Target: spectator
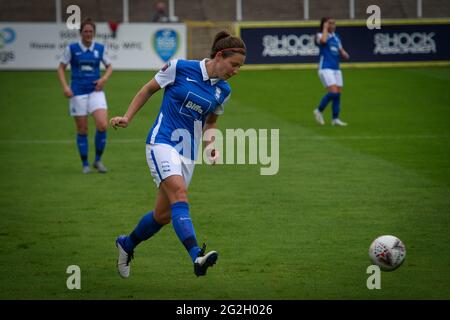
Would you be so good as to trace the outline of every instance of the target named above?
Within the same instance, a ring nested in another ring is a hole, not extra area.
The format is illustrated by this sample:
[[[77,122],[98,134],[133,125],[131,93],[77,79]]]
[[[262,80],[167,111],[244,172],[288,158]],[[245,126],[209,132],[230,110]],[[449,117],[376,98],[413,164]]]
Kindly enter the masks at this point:
[[[163,2],[157,2],[155,6],[155,12],[152,17],[151,21],[157,23],[165,23],[170,21],[166,11],[166,4]]]

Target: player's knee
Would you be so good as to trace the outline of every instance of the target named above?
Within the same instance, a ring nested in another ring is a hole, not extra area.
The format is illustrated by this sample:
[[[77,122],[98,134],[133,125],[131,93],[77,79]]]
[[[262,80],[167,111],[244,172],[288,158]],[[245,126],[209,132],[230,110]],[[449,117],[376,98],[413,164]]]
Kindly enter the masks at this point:
[[[165,225],[170,223],[171,221],[171,214],[170,210],[166,210],[162,211],[158,210],[155,210],[155,213],[154,218],[157,223],[161,225]]]
[[[98,125],[96,126],[98,131],[102,132],[106,131],[108,126],[107,122],[101,122],[96,124]]]
[[[188,200],[187,195],[187,191],[185,187],[179,187],[174,190],[173,195],[172,197],[174,202],[187,202]]]
[[[88,133],[88,127],[86,126],[78,126],[77,129],[77,133],[81,135],[87,135]]]

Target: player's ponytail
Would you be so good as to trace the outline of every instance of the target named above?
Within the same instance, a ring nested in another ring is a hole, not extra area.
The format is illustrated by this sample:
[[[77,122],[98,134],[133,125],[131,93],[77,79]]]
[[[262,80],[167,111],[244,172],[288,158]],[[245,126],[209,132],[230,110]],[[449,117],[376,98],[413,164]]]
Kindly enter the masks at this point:
[[[93,27],[94,31],[95,34],[96,30],[96,26],[94,22],[91,18],[88,18],[86,19],[81,23],[79,31],[81,33],[86,25],[91,25]]]
[[[229,32],[224,30],[217,33],[214,39],[210,55],[211,59],[215,58],[218,52],[222,52],[222,57],[226,58],[236,53],[239,53],[246,56],[246,47],[242,39],[238,37],[232,36]]]

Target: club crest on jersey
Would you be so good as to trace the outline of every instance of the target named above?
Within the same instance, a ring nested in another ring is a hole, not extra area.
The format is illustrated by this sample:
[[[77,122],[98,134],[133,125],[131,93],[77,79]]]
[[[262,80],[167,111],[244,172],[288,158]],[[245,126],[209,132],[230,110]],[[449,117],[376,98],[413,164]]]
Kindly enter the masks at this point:
[[[94,50],[94,56],[95,58],[99,58],[99,54],[98,50]]]

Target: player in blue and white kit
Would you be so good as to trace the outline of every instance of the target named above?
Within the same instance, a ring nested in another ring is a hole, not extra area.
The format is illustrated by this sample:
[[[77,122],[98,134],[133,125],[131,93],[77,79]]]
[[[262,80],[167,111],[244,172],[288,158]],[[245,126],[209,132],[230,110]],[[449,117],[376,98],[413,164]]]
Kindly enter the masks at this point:
[[[224,111],[224,106],[230,95],[231,89],[226,80],[237,74],[245,59],[246,47],[242,40],[223,31],[216,35],[212,48],[210,58],[201,61],[187,60],[173,60],[168,63],[137,93],[124,116],[111,118],[110,122],[113,127],[127,127],[134,116],[150,97],[162,88],[165,88],[162,104],[158,115],[148,135],[146,142],[146,155],[151,174],[159,190],[154,210],[143,216],[133,232],[127,236],[119,236],[116,241],[119,252],[117,266],[120,276],[126,278],[130,273],[130,263],[135,247],[141,242],[151,237],[165,225],[172,221],[175,232],[189,254],[194,265],[194,275],[201,276],[206,274],[207,268],[215,264],[218,257],[216,250],[205,253],[205,246],[199,247],[190,214],[187,195],[187,189],[192,178],[198,146],[202,139],[202,131],[216,128],[216,121]],[[213,162],[219,157],[212,144],[214,139],[208,137],[207,148],[211,150],[210,158]]]
[[[323,116],[323,112],[330,101],[332,101],[332,125],[339,126],[346,126],[347,124],[339,119],[340,107],[340,99],[343,83],[342,73],[339,66],[339,59],[341,55],[345,59],[349,59],[349,56],[342,46],[339,36],[335,33],[336,25],[335,20],[328,17],[321,18],[320,32],[316,35],[316,41],[320,48],[319,77],[323,84],[327,89],[328,93],[323,97],[319,105],[314,111],[315,118],[319,124],[324,125],[325,123]]]
[[[96,150],[95,161],[93,165],[100,173],[105,173],[108,171],[101,161],[101,157],[105,148],[106,142],[106,132],[108,124],[107,107],[105,95],[103,91],[103,86],[110,76],[112,72],[112,66],[108,58],[105,53],[105,49],[103,45],[93,41],[96,27],[92,20],[88,19],[81,24],[80,31],[81,41],[73,43],[66,47],[60,62],[58,69],[58,76],[64,91],[64,95],[70,99],[69,109],[70,115],[74,117],[77,129],[77,144],[83,167],[83,173],[91,173],[88,160],[88,114],[92,114],[95,121],[96,128],[95,145]],[[71,83],[69,88],[65,78],[65,69],[70,62],[71,68]],[[106,68],[104,75],[100,78],[100,63],[104,64]]]

